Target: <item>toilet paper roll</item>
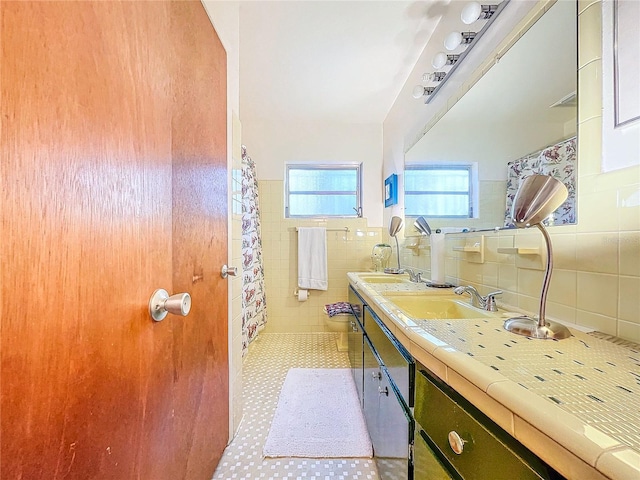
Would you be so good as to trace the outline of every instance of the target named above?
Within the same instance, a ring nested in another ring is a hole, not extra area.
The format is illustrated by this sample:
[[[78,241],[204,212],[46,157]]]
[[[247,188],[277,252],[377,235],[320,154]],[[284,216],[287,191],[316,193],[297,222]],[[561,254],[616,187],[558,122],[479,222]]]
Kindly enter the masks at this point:
[[[441,285],[445,283],[445,234],[441,233],[435,233],[430,236],[431,271],[431,281],[432,283]]]
[[[299,289],[295,291],[294,290],[294,295],[297,296],[299,302],[303,302],[307,300],[308,298],[308,290],[304,289]]]

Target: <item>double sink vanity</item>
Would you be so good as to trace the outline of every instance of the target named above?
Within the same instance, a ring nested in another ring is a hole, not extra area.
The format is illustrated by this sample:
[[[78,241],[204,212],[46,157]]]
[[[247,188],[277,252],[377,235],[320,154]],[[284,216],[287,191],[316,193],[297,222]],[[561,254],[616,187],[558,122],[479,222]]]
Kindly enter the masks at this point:
[[[407,275],[369,273],[349,273],[349,297],[354,313],[349,334],[349,353],[352,370],[371,437],[381,478],[428,479],[462,478],[493,479],[505,478],[640,479],[640,352],[632,345],[620,345],[599,336],[572,329],[570,338],[559,340],[537,340],[511,333],[503,329],[504,320],[515,314],[500,308],[493,312],[472,306],[469,296],[455,294],[452,288],[429,288],[423,283],[412,282]]]

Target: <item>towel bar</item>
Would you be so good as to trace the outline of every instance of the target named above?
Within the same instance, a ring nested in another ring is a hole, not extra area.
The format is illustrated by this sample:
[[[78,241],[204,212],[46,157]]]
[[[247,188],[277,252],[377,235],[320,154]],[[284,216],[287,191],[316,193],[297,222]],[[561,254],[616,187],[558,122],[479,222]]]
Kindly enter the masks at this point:
[[[339,231],[350,232],[349,227],[343,227],[341,228],[328,228],[325,230],[330,231]],[[295,227],[295,230],[298,231],[300,227]]]

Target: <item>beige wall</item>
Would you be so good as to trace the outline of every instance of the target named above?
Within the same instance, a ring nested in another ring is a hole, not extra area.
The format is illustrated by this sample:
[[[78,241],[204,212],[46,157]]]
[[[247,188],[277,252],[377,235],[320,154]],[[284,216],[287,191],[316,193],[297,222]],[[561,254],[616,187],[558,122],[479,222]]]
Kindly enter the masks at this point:
[[[555,264],[547,305],[548,317],[595,329],[635,341],[640,341],[640,207],[634,199],[640,191],[640,165],[609,173],[601,173],[602,84],[601,37],[601,1],[579,1],[579,49],[578,190],[578,224],[574,226],[553,227],[549,229],[553,244]],[[503,301],[532,313],[537,311],[543,275],[541,256],[497,253],[497,247],[540,247],[544,256],[541,232],[535,229],[485,233],[485,263],[473,263],[473,255],[452,250],[454,246],[462,246],[477,234],[448,235],[446,264],[447,280],[457,284],[473,284],[483,293],[498,289],[504,290]],[[411,250],[403,249],[403,261],[420,269],[429,270],[428,250],[421,250],[419,256],[412,256]]]
[[[325,316],[322,309],[325,304],[347,300],[348,283],[346,272],[368,270],[371,266],[370,254],[374,245],[381,242],[382,228],[368,228],[366,219],[335,219],[327,221],[315,221],[284,218],[284,204],[283,181],[271,180],[260,180],[259,188],[264,261],[268,318],[265,332],[312,332],[325,331]],[[299,302],[293,293],[297,286],[297,239],[296,226],[324,226],[328,228],[349,228],[349,232],[335,231],[327,231],[327,238],[329,287],[327,291],[311,290],[307,301]]]
[[[249,153],[256,163],[257,176],[259,180],[284,180],[286,162],[313,162],[323,164],[347,163],[352,164],[362,164],[363,193],[362,198],[363,214],[372,226],[382,227],[382,198],[383,190],[382,167],[382,126],[378,124],[357,124],[293,121],[285,122],[274,119],[264,120],[252,118],[247,119],[241,116],[243,125],[243,141],[247,146]]]

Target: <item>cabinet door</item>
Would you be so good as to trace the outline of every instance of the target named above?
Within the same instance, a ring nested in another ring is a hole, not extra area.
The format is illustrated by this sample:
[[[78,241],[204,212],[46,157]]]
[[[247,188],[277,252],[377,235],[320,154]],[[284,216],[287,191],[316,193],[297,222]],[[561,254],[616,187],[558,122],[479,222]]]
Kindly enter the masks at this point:
[[[393,384],[384,366],[380,365],[368,338],[365,335],[364,348],[364,412],[378,470],[381,479],[406,480],[411,478],[410,471],[409,446],[412,440],[413,424],[412,418],[397,389]]]
[[[352,312],[352,317],[350,321],[348,336],[348,350],[349,358],[352,374],[359,398],[361,407],[363,407],[364,394],[363,369],[364,341],[363,314],[364,302],[351,285],[349,288],[349,301]]]
[[[377,424],[379,434],[374,441],[374,447],[378,471],[382,479],[410,479],[410,457],[409,446],[412,441],[413,431],[413,421],[411,415],[402,398],[397,388],[393,383],[385,366],[381,370],[381,376],[378,389],[379,407]]]
[[[373,311],[366,305],[364,309],[364,314],[366,329],[366,335],[370,340],[380,361],[388,370],[405,401],[409,406],[413,406],[413,391],[415,364],[410,354],[406,349],[395,337]]]
[[[379,414],[379,395],[378,390],[380,383],[381,372],[379,364],[372,347],[367,337],[365,335],[364,340],[363,371],[364,369],[363,388],[364,393],[363,404],[365,418],[370,437],[372,441],[375,456],[377,454],[376,449],[377,440],[380,434],[378,422]]]
[[[0,476],[4,479],[145,479],[162,480],[211,478],[228,439],[228,377],[227,284],[218,273],[227,256],[227,155],[226,54],[201,2],[136,2],[111,0],[74,2],[0,1],[0,68],[2,75],[0,110],[0,211],[2,231],[0,238],[0,365],[1,371]],[[147,310],[152,292],[160,287],[172,293],[190,292],[193,302],[188,318],[169,316],[161,322],[152,321]]]
[[[363,388],[363,378],[364,374],[363,367],[363,331],[355,316],[350,319],[348,338],[348,352],[352,375],[355,383],[359,398],[361,407],[363,406],[364,393]]]

